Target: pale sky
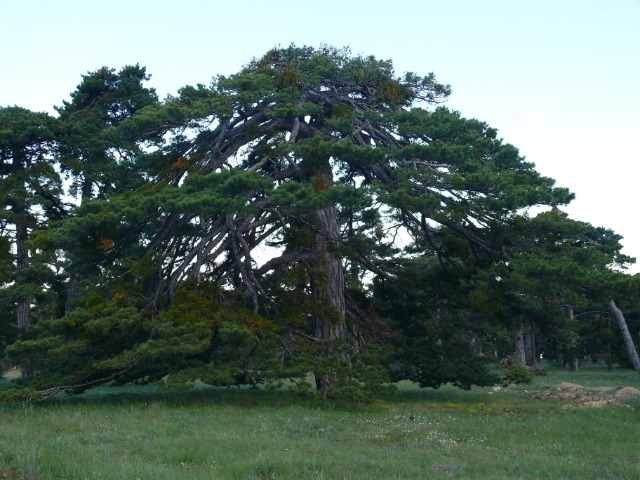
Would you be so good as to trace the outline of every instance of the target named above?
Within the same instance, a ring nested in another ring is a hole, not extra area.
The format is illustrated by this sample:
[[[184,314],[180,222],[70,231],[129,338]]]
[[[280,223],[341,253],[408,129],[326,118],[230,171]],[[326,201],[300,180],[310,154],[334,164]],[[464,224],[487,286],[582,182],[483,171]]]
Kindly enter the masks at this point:
[[[640,223],[635,212],[640,168],[640,133],[640,0],[398,0],[392,1],[330,0],[311,2],[277,0],[211,1],[115,0],[107,1],[73,0],[0,0],[0,45],[0,106],[17,105],[34,110],[54,112],[52,106],[61,104],[77,86],[83,74],[103,66],[117,68],[134,63],[145,65],[161,98],[187,84],[208,83],[213,75],[234,73],[254,57],[258,57],[274,46],[291,44],[350,46],[353,52],[393,60],[398,74],[409,70],[423,75],[434,72],[440,82],[452,84],[453,93],[446,105],[468,117],[481,119],[499,130],[499,136],[516,147],[542,173],[575,192],[577,199],[566,209],[573,218],[609,228],[624,236],[625,253],[640,258]],[[638,264],[630,272],[640,271]]]

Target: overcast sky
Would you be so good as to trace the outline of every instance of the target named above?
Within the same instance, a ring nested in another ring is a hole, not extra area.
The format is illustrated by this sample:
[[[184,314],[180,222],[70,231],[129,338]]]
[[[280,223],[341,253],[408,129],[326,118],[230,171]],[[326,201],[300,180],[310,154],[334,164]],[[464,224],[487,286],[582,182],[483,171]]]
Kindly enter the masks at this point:
[[[512,144],[545,175],[575,192],[577,199],[566,209],[573,218],[609,228],[624,236],[625,253],[640,258],[640,221],[636,212],[640,166],[640,0],[421,0],[369,1],[350,0],[311,2],[272,0],[217,1],[213,0],[148,1],[0,0],[0,45],[0,106],[17,105],[34,110],[54,112],[52,107],[69,98],[84,73],[105,66],[116,68],[135,63],[145,65],[161,98],[184,85],[209,82],[213,75],[233,73],[274,46],[291,44],[350,46],[353,52],[393,60],[398,74],[409,70],[423,75],[434,72],[440,82],[451,84],[453,93],[446,105],[468,117],[478,118],[497,128],[504,141]],[[638,264],[631,271],[640,271]]]

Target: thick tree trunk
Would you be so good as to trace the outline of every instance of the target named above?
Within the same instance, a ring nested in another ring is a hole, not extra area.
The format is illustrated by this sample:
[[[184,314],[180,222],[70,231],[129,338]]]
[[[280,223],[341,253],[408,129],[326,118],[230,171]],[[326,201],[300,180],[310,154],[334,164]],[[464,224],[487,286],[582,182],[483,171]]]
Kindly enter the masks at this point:
[[[535,366],[536,360],[536,355],[535,334],[533,333],[526,333],[524,337],[525,357],[527,366]]]
[[[632,338],[629,332],[626,322],[622,312],[616,305],[613,299],[611,299],[608,304],[610,310],[615,317],[619,325],[627,350],[629,357],[631,360],[634,370],[640,373],[640,360]]]
[[[342,262],[339,256],[335,254],[329,246],[338,233],[337,226],[337,217],[333,208],[327,208],[318,212],[318,220],[322,231],[314,237],[314,271],[312,285],[314,300],[319,309],[314,318],[314,337],[326,343],[321,354],[325,358],[335,353],[335,348],[343,348],[346,337],[345,304],[344,291],[345,283]],[[327,399],[332,384],[336,380],[335,375],[323,373],[316,376],[317,387],[321,390],[323,398]],[[346,361],[344,350],[339,355]]]
[[[340,235],[335,209],[331,207],[317,211],[320,232],[315,235],[313,247],[314,251],[314,278],[312,287],[315,301],[320,305],[330,306],[332,311],[336,315],[320,315],[316,317],[315,332],[316,338],[331,340],[344,340],[346,331],[345,316],[346,309],[344,294],[345,283],[343,266],[340,258],[331,246],[336,244]]]
[[[613,369],[613,361],[612,344],[611,340],[609,340],[607,348],[607,361],[606,359],[607,367],[607,371],[611,372]],[[610,331],[611,329],[611,316],[609,316],[608,319],[607,326]]]
[[[579,360],[576,352],[576,348],[572,348],[569,353],[570,361],[570,372],[579,372]],[[567,305],[567,312],[572,324],[574,319],[574,310],[572,305]]]
[[[76,274],[69,277],[67,296],[65,304],[65,314],[71,312],[73,305],[75,301],[78,297],[79,291],[79,279]]]
[[[16,215],[18,219],[16,223],[16,266],[18,271],[24,270],[29,267],[29,257],[26,243],[28,239],[28,231],[26,223],[26,216],[23,209],[16,209]],[[18,308],[18,330],[22,333],[27,329],[30,323],[28,314],[29,304],[28,299],[22,299],[18,305],[26,305],[26,315],[24,308]]]
[[[26,213],[23,208],[16,208],[16,214],[17,218],[16,225],[16,266],[18,271],[24,270],[29,267],[29,258],[28,249],[26,245],[28,238],[28,230],[27,226]],[[17,306],[17,328],[20,336],[24,335],[31,324],[30,311],[30,302],[28,298],[19,298]],[[32,371],[29,360],[19,367],[23,376],[31,375]]]
[[[334,206],[329,206],[316,211],[314,222],[316,229],[313,240],[313,250],[314,258],[311,285],[314,301],[318,308],[313,317],[313,325],[314,337],[324,343],[321,353],[323,359],[338,353],[342,360],[349,361],[343,347],[346,339],[346,320],[345,279],[343,266],[339,251],[341,237],[339,223]],[[311,174],[308,179],[317,191],[327,190],[332,186],[333,182],[331,168],[328,159],[320,161],[312,158],[312,167],[306,171]],[[322,395],[326,399],[332,385],[336,379],[336,375],[323,372],[316,375],[316,384]]]
[[[579,361],[577,357],[575,356],[574,356],[570,364],[570,371],[573,372],[578,372],[579,370]]]
[[[564,369],[565,365],[565,361],[564,357],[563,348],[559,341],[556,347],[556,364],[557,368],[562,369]]]
[[[515,333],[515,351],[516,359],[517,363],[523,366],[526,366],[526,356],[524,338],[523,326],[521,324],[520,327]]]

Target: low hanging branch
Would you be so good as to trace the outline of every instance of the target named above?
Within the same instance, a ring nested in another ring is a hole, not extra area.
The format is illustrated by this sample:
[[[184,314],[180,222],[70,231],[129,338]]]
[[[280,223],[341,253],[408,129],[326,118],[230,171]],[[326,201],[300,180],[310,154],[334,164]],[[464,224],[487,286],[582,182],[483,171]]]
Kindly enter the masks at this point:
[[[627,350],[629,356],[632,362],[635,371],[640,373],[640,357],[639,357],[622,312],[616,305],[613,299],[610,299],[608,305],[611,312],[612,312],[619,324]]]

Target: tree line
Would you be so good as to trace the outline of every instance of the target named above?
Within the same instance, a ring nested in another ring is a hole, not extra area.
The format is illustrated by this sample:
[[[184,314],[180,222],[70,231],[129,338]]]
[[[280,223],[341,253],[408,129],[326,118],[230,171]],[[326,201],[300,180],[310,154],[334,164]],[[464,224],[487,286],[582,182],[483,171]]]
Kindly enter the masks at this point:
[[[513,352],[523,365],[543,356],[564,365],[590,355],[607,363],[631,361],[617,324],[617,301],[628,315],[632,333],[637,326],[637,278],[623,272],[634,260],[622,254],[619,234],[570,218],[559,209],[574,199],[572,193],[541,174],[488,125],[442,106],[452,89],[432,75],[395,74],[392,62],[351,54],[348,49],[291,46],[269,51],[232,75],[215,77],[210,85],[187,86],[162,101],[147,83],[150,78],[144,67],[103,68],[87,73],[54,117],[15,106],[0,108],[0,340],[5,365],[19,365],[22,375],[15,383],[15,391],[44,398],[60,391],[77,392],[108,382],[155,382],[168,387],[187,387],[198,381],[214,385],[282,383],[304,390],[310,372],[322,397],[365,396],[386,390],[391,382],[405,378],[433,388],[450,381],[463,389],[498,381],[490,364]]]

